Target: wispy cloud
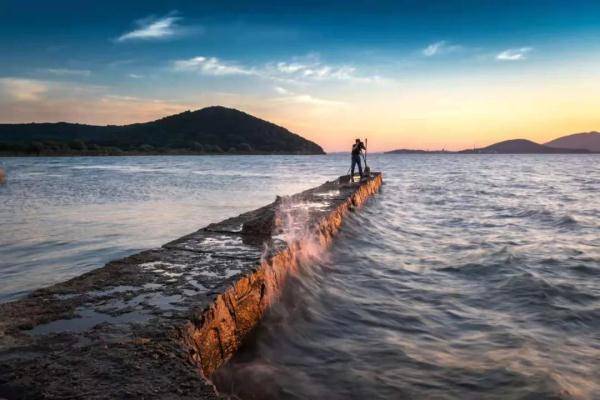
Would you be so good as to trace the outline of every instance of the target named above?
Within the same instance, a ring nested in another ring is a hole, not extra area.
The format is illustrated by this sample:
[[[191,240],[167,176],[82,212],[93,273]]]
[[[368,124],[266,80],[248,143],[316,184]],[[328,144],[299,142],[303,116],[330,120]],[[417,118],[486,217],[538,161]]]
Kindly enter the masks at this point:
[[[354,82],[371,83],[384,80],[377,75],[367,76],[358,74],[356,67],[345,65],[337,66],[325,64],[317,60],[306,62],[289,62],[283,61],[267,65],[264,69],[265,74],[275,78],[289,78],[299,80],[313,80],[318,81],[333,80]]]
[[[289,63],[285,62],[279,62],[276,67],[280,72],[288,74],[293,74],[298,72],[301,71],[306,68],[306,65],[298,63],[293,62]]]
[[[196,71],[206,75],[220,76],[227,75],[251,75],[257,73],[252,69],[237,65],[233,63],[225,62],[215,57],[209,57],[199,56],[185,60],[178,60],[173,62],[173,69],[177,71]]]
[[[130,73],[129,75],[128,73],[128,77],[132,78],[133,79],[141,79],[145,76],[138,74],[134,73]]]
[[[280,82],[297,83],[313,81],[342,81],[367,83],[380,82],[384,79],[376,75],[360,75],[355,67],[345,65],[337,66],[325,64],[317,60],[303,61],[285,61],[273,62],[258,66],[245,66],[238,63],[224,61],[214,57],[200,56],[188,59],[177,60],[172,63],[172,69],[176,71],[195,71],[207,75],[219,76],[228,75],[251,75]]]
[[[179,22],[182,18],[174,11],[162,17],[151,16],[135,21],[137,28],[132,31],[123,34],[116,39],[117,42],[122,42],[134,40],[157,40],[166,39],[181,35],[185,32],[185,29],[179,25]]]
[[[92,74],[90,70],[77,69],[57,68],[49,68],[41,70],[46,73],[58,76],[73,76],[88,77]]]
[[[433,56],[455,52],[462,49],[462,46],[455,44],[450,43],[444,40],[430,44],[422,50],[422,54],[427,57],[431,57]]]
[[[278,86],[277,85],[274,89],[277,93],[283,95],[290,94],[290,91],[282,87]]]
[[[496,59],[502,61],[516,61],[523,60],[527,58],[528,53],[529,53],[534,49],[531,47],[523,47],[519,48],[508,49],[503,51],[496,55]]]
[[[34,79],[18,77],[0,77],[0,98],[3,100],[15,101],[19,102],[23,101],[32,102],[46,102],[56,98],[70,97],[75,98],[78,96],[85,97],[95,97],[103,93],[107,90],[106,86],[83,83],[63,80],[39,79]]]
[[[7,122],[40,121],[74,121],[87,123],[110,124],[118,124],[151,120],[156,118],[194,108],[194,104],[187,104],[176,101],[128,96],[124,96],[110,93],[110,88],[94,85],[62,81],[42,80],[13,77],[0,77],[0,121]]]
[[[299,94],[287,89],[280,86],[277,86],[273,89],[282,96],[272,99],[277,102],[283,102],[301,104],[315,105],[322,106],[340,106],[345,104],[344,102],[320,98],[307,94]]]
[[[0,78],[0,93],[11,100],[20,101],[26,101],[28,102],[40,100],[48,90],[48,86],[45,82],[37,80],[19,78],[7,77],[5,78]]]
[[[299,94],[285,97],[275,99],[278,101],[284,101],[303,104],[322,106],[340,106],[346,104],[343,102],[320,98],[307,94]]]
[[[441,48],[445,45],[445,41],[441,41],[439,42],[433,43],[429,45],[422,51],[423,55],[430,57],[435,55],[439,53]]]

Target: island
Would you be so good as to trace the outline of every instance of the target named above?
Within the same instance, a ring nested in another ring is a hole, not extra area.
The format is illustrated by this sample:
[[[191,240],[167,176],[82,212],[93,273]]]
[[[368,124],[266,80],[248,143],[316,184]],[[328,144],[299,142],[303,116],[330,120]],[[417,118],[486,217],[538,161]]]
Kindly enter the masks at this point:
[[[600,133],[596,131],[579,133],[578,133],[560,137],[544,144],[547,146],[564,149],[586,149],[590,151],[600,153]]]
[[[458,153],[496,154],[573,154],[590,153],[590,151],[586,149],[579,149],[557,148],[539,144],[527,139],[514,139],[504,141],[482,148],[462,150]]]
[[[514,139],[502,141],[485,147],[479,148],[467,149],[459,151],[399,149],[385,152],[385,154],[581,154],[600,153],[600,133],[596,132],[588,132],[563,136],[553,140],[544,144],[540,144],[527,139]]]
[[[194,111],[188,111],[149,122],[118,126],[114,125],[100,126],[61,122],[53,123],[0,124],[0,156],[54,156],[139,155],[170,154],[174,155],[205,154],[325,154],[324,150],[317,144],[289,131],[285,128],[235,109],[218,106],[213,106]]]

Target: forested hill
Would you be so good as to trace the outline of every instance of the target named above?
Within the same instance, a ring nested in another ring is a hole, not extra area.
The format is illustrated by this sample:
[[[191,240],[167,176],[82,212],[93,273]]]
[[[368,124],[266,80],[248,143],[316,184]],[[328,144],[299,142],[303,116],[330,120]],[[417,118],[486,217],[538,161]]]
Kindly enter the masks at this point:
[[[0,154],[51,155],[180,154],[229,153],[252,154],[324,154],[323,149],[317,144],[289,131],[284,128],[235,109],[216,106],[193,111],[188,111],[150,122],[119,126],[97,126],[62,122],[56,123],[0,124]]]

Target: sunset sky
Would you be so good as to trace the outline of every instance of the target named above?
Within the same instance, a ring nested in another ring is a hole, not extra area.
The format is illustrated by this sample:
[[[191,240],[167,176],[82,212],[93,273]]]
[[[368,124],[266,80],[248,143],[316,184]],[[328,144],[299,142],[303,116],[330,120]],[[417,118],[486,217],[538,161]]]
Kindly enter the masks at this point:
[[[234,107],[276,123],[321,144],[327,151],[346,150],[354,137],[368,137],[372,151],[397,148],[458,149],[484,146],[508,138],[527,138],[542,142],[564,134],[600,129],[600,1],[410,0],[388,2],[340,1],[324,5],[319,1],[94,1],[27,1],[5,0],[0,3],[0,123],[64,121],[100,124],[120,124],[145,121],[183,111],[217,104]]]

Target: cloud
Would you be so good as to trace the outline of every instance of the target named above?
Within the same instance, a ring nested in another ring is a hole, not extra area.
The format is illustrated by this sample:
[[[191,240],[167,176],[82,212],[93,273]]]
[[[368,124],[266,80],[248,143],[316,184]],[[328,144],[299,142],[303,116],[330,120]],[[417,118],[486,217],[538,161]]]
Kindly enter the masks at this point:
[[[428,57],[433,56],[439,53],[441,48],[445,45],[446,41],[442,41],[434,43],[433,43],[429,45],[422,51],[423,55],[428,56]]]
[[[0,80],[0,100],[3,104],[14,102],[27,102],[27,107],[34,103],[49,103],[56,99],[65,98],[94,98],[106,92],[107,88],[104,86],[57,80],[44,80],[14,77],[2,77]]]
[[[141,98],[111,94],[108,88],[94,85],[83,85],[66,82],[40,81],[16,78],[0,78],[0,121],[8,123],[20,123],[26,121],[48,122],[69,121],[96,124],[119,124],[148,121],[187,110],[197,108],[197,106],[169,100]]]
[[[337,106],[344,105],[345,103],[338,101],[331,100],[319,98],[308,94],[298,94],[285,88],[278,86],[273,88],[279,94],[283,96],[272,99],[277,102],[297,103],[303,104],[323,106]]]
[[[530,47],[522,47],[520,48],[508,49],[503,51],[496,56],[496,59],[502,61],[516,61],[523,60],[527,58],[527,54],[531,52],[534,49]]]
[[[299,94],[291,96],[275,99],[281,101],[285,101],[303,104],[323,106],[340,106],[345,104],[344,102],[331,100],[327,99],[318,98],[308,94]]]
[[[358,74],[355,67],[345,65],[337,66],[324,64],[318,60],[304,63],[300,62],[279,62],[266,66],[265,70],[265,74],[275,78],[280,78],[284,77],[299,80],[315,80],[319,81],[330,80],[349,81],[367,83],[382,81],[383,79],[377,75],[369,76],[362,76]]]
[[[58,68],[48,68],[41,71],[46,72],[46,73],[58,76],[73,76],[88,77],[91,75],[91,71],[89,70],[74,69]]]
[[[462,46],[458,45],[452,44],[444,40],[445,41],[440,41],[430,44],[422,50],[422,54],[427,57],[430,57],[438,55],[451,53],[462,49]]]
[[[296,73],[306,68],[306,66],[302,64],[296,63],[292,63],[281,62],[277,63],[277,68],[280,72],[285,73],[291,74]]]
[[[207,57],[199,56],[185,60],[178,60],[173,62],[173,69],[177,71],[196,71],[206,75],[220,76],[227,75],[252,75],[257,73],[251,69],[231,63],[224,62],[215,57]]]
[[[183,34],[184,30],[178,23],[182,18],[177,15],[177,12],[172,12],[159,18],[152,16],[141,19],[135,22],[137,29],[123,34],[115,40],[118,42],[122,42],[134,40],[155,40],[166,39]]]
[[[199,72],[205,75],[221,76],[226,75],[250,75],[279,82],[296,83],[304,83],[314,81],[341,81],[367,83],[381,82],[385,80],[377,75],[367,76],[358,74],[356,68],[348,65],[335,66],[325,64],[317,60],[313,60],[305,62],[294,61],[290,62],[286,61],[273,62],[260,66],[246,66],[236,63],[223,61],[215,57],[198,56],[188,59],[173,61],[171,66],[173,71],[192,71]]]
[[[290,94],[290,91],[282,87],[276,86],[274,89],[277,93],[283,95]]]
[[[17,101],[23,101],[28,102],[40,100],[48,90],[48,86],[45,82],[37,80],[17,78],[8,77],[6,78],[0,78],[0,92],[11,99]]]
[[[132,78],[133,79],[141,79],[145,76],[139,74],[131,73],[127,75],[129,76],[128,77]]]

